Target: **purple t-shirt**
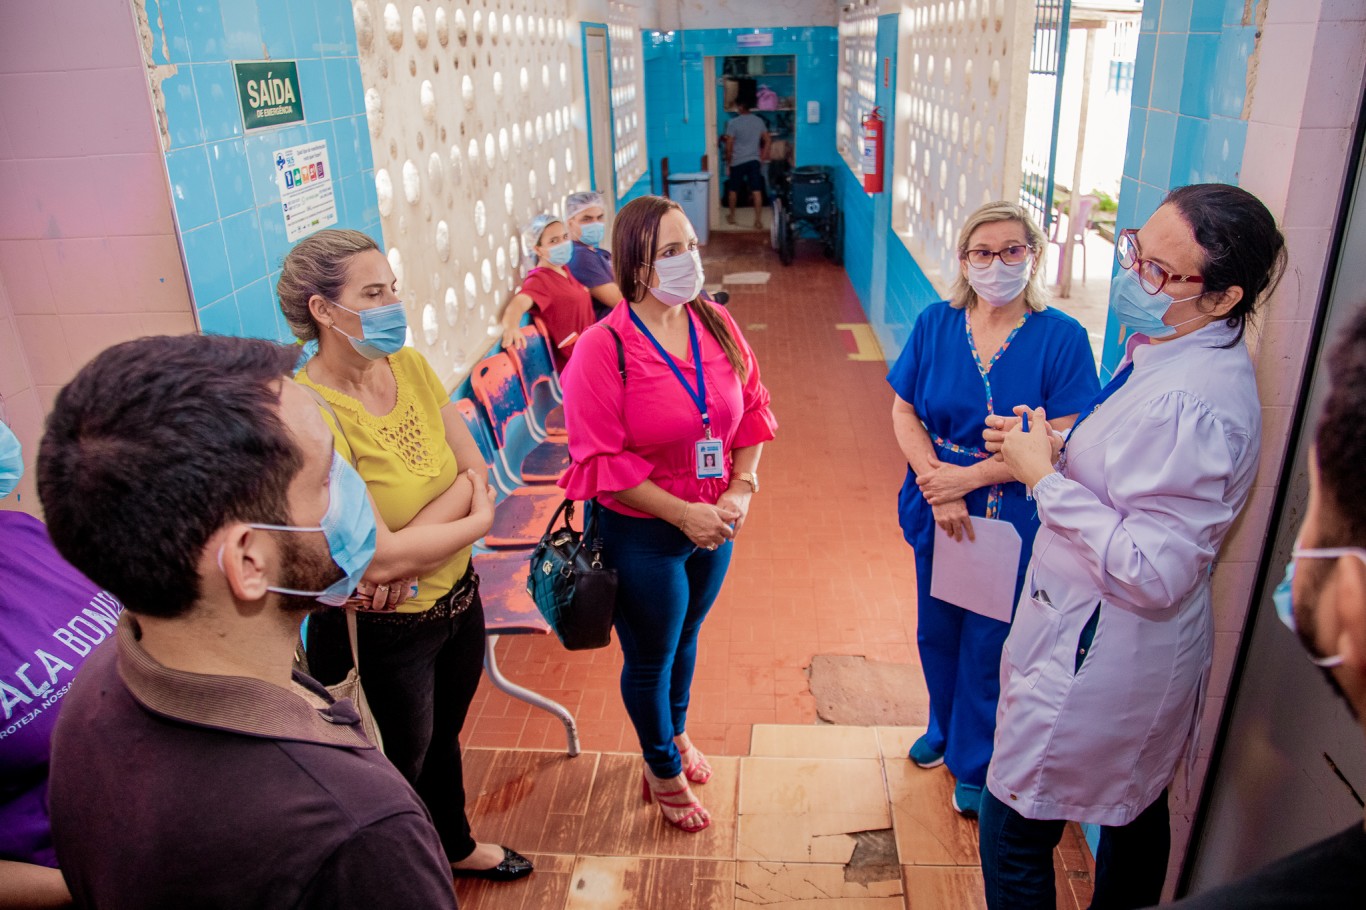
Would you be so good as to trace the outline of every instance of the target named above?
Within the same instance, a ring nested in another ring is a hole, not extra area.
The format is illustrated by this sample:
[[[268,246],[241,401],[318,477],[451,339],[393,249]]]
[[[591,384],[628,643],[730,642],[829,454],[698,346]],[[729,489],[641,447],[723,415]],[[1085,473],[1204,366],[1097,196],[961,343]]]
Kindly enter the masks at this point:
[[[572,258],[568,265],[568,269],[578,282],[590,290],[596,287],[614,282],[615,278],[612,262],[612,257],[609,251],[593,247],[578,241],[574,241]],[[602,319],[612,309],[596,299],[592,298],[595,321]]]
[[[0,858],[56,867],[57,863],[51,839],[47,803],[50,740],[61,702],[85,657],[98,644],[111,636],[123,607],[118,600],[89,581],[58,554],[40,521],[22,512],[0,511]]]

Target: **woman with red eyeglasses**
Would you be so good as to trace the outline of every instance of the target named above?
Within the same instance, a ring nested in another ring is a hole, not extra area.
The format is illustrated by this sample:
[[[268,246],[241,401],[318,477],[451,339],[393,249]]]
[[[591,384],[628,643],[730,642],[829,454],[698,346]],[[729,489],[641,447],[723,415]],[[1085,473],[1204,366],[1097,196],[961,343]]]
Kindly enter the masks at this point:
[[[1209,183],[1175,189],[1141,229],[1120,233],[1111,307],[1125,330],[1125,355],[1110,381],[1084,410],[1064,440],[1042,408],[1030,410],[1027,428],[1018,417],[988,419],[987,447],[1001,449],[1007,469],[1032,495],[1041,524],[1024,588],[1003,653],[995,748],[980,809],[980,848],[988,906],[994,910],[1055,907],[1052,852],[1068,819],[1101,825],[1093,908],[1147,907],[1160,900],[1170,846],[1167,794],[1182,758],[1193,757],[1212,655],[1211,568],[1226,534],[1247,498],[1259,463],[1260,411],[1253,365],[1243,342],[1244,328],[1285,267],[1284,240],[1267,208],[1244,189]]]

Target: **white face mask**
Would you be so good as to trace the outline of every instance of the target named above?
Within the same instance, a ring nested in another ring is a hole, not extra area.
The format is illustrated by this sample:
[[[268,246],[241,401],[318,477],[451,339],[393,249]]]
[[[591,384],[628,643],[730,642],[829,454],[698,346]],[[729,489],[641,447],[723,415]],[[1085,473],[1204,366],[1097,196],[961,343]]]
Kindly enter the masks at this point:
[[[681,305],[697,298],[704,286],[704,272],[699,253],[695,250],[690,250],[685,254],[657,260],[653,264],[660,283],[658,287],[650,289],[650,293],[663,303],[671,307]]]
[[[997,257],[987,269],[967,268],[968,282],[980,299],[995,307],[1001,307],[1013,302],[1024,290],[1030,280],[1034,257],[1029,257],[1022,262],[1010,266]]]

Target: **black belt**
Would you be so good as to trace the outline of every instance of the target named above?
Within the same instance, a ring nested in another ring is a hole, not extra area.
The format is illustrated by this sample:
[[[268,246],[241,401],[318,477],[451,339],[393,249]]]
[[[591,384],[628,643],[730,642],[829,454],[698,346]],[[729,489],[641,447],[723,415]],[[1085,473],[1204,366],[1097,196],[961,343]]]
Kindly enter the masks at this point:
[[[358,621],[365,623],[398,624],[416,624],[455,617],[467,611],[473,603],[479,588],[479,577],[475,571],[471,562],[464,576],[444,595],[435,602],[431,608],[417,612],[402,612],[382,613],[359,611],[357,615]]]

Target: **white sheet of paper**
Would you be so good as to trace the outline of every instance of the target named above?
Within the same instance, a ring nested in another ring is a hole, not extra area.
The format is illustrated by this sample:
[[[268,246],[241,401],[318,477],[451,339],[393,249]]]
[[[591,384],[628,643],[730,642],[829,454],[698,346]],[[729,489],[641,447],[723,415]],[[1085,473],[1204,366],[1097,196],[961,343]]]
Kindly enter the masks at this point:
[[[932,565],[931,596],[994,619],[1010,623],[1014,604],[1015,585],[1022,543],[1019,534],[1010,523],[1000,520],[971,517],[976,540],[971,542],[966,535],[957,542],[936,525]]]

